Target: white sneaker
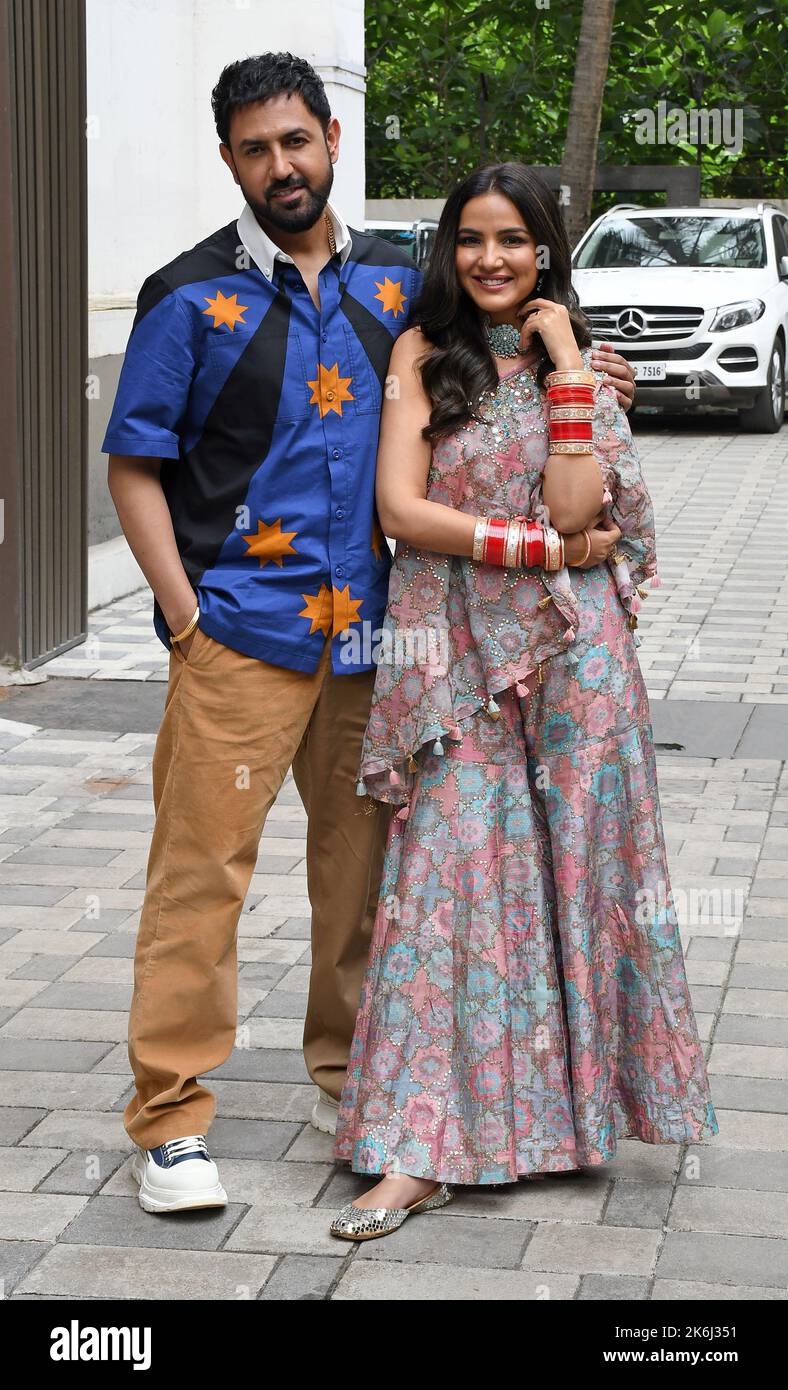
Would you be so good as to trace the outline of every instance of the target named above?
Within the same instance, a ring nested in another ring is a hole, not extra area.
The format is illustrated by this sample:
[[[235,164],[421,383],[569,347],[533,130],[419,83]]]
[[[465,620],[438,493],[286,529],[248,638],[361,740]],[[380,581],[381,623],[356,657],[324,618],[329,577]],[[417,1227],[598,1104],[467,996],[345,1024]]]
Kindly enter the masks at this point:
[[[335,1136],[339,1102],[321,1088],[318,1088],[318,1097],[313,1107],[311,1115],[311,1123],[318,1130]]]
[[[139,1201],[144,1210],[153,1213],[162,1213],[190,1209],[227,1206],[227,1193],[219,1181],[218,1169],[209,1155],[204,1135],[194,1135],[167,1141],[151,1150],[138,1147],[132,1165],[132,1173],[139,1186]]]

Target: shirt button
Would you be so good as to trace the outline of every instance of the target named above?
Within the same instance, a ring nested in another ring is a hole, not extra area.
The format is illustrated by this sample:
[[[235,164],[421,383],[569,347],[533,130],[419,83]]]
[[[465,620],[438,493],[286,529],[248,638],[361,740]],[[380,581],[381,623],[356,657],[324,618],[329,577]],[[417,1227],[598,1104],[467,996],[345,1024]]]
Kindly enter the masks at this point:
[[[330,401],[332,401],[334,398],[335,393],[333,391],[330,391],[326,392],[326,399]]]
[[[328,338],[328,334],[324,331],[321,336],[323,342],[326,342]]]
[[[344,517],[345,513],[343,508],[337,508],[335,514],[338,519],[342,519]]]
[[[341,457],[342,453],[341,449],[335,447],[332,451],[332,455],[334,459],[338,459]]]
[[[341,565],[337,565],[335,571],[338,576],[344,575],[344,567]]]

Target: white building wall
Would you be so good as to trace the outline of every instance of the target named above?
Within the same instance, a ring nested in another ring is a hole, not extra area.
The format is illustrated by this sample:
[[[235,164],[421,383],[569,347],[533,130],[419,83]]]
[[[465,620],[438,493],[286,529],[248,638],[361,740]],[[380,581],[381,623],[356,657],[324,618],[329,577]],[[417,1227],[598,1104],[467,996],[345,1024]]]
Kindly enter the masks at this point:
[[[130,307],[145,276],[240,213],[243,198],[220,158],[209,94],[227,62],[258,52],[288,50],[309,59],[323,78],[331,108],[343,127],[332,200],[352,226],[364,225],[364,133],[363,0],[310,0],[293,8],[268,0],[87,0],[88,215],[90,319],[91,358],[123,352],[131,323]]]

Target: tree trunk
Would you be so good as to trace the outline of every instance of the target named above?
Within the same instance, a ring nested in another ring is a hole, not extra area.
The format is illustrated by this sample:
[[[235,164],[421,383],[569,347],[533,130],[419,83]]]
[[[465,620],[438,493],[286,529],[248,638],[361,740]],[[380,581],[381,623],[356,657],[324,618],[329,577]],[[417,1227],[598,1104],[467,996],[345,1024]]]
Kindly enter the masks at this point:
[[[597,157],[597,147],[604,90],[607,73],[616,0],[583,0],[583,6],[561,177],[564,218],[570,245],[574,247],[590,221]]]

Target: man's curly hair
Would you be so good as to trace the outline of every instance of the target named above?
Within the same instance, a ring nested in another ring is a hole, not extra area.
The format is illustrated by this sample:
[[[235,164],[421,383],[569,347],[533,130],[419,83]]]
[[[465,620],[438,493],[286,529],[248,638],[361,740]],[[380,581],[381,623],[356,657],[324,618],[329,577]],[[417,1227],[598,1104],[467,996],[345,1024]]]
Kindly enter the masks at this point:
[[[267,100],[282,93],[296,93],[300,95],[308,109],[320,122],[325,133],[332,115],[321,78],[308,62],[287,52],[263,54],[244,58],[225,67],[212,93],[211,100],[217,132],[222,143],[229,146],[229,130],[232,113],[237,108],[250,104]]]

